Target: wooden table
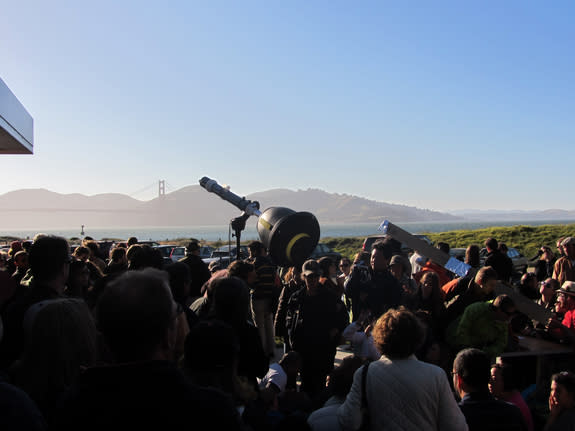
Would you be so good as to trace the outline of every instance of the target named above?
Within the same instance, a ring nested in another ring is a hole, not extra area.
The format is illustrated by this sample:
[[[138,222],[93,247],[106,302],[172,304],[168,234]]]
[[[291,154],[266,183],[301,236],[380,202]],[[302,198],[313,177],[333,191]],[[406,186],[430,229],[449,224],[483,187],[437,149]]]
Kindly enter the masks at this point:
[[[572,346],[534,337],[524,336],[518,336],[519,344],[519,350],[501,353],[501,357],[536,356],[541,357],[539,356],[558,354],[571,353],[575,352],[574,347]]]
[[[502,353],[497,359],[497,363],[502,358],[507,358],[531,356],[536,356],[536,384],[538,388],[547,388],[550,382],[542,380],[547,378],[544,375],[544,357],[549,355],[570,354],[575,353],[575,347],[573,346],[538,338],[526,336],[518,336],[518,342],[519,350]]]

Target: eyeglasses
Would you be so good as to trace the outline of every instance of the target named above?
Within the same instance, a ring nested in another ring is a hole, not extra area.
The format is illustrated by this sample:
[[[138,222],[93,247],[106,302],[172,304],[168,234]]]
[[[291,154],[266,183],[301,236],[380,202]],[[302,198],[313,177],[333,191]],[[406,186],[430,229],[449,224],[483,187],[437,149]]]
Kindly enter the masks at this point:
[[[348,263],[343,263],[339,265],[341,268],[349,267],[351,265]]]

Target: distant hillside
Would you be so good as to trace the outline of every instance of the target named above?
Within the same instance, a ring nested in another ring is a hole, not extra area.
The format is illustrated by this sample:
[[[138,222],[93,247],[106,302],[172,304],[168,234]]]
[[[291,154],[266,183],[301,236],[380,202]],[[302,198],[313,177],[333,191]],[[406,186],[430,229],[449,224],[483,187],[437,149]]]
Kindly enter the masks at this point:
[[[397,222],[449,221],[461,219],[450,214],[433,211],[402,205],[384,203],[346,194],[329,193],[318,189],[312,189],[293,191],[285,189],[275,189],[252,194],[247,197],[251,200],[257,200],[263,207],[276,206],[284,206],[297,211],[310,211],[322,222],[329,223],[350,223],[381,222],[384,218]]]
[[[188,186],[168,194],[162,199],[158,198],[148,201],[140,201],[125,195],[112,193],[89,196],[78,194],[61,194],[42,189],[19,190],[0,195],[0,226],[5,229],[38,228],[67,228],[83,224],[98,227],[161,226],[191,226],[227,224],[232,218],[240,215],[240,211],[232,205],[197,185]],[[282,206],[298,211],[308,211],[314,214],[321,223],[359,223],[380,222],[386,218],[395,222],[451,221],[462,219],[453,215],[401,205],[383,203],[351,195],[330,193],[317,189],[299,190],[275,189],[247,195],[246,199],[259,202],[262,209],[273,206]]]
[[[575,219],[575,211],[571,210],[555,209],[549,209],[537,211],[523,210],[487,210],[466,209],[453,211],[452,214],[462,217],[468,220],[478,220],[482,221],[491,220],[503,221],[507,220],[512,221],[538,221],[561,220],[571,221]]]

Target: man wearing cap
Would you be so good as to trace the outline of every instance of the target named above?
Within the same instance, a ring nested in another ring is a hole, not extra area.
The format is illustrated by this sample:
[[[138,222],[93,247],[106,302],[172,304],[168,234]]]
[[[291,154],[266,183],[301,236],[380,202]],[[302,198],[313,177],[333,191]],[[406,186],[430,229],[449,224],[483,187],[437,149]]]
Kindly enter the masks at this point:
[[[346,308],[342,301],[334,295],[326,288],[319,284],[321,269],[317,261],[310,259],[303,264],[302,275],[306,286],[293,294],[290,298],[287,305],[286,328],[292,348],[302,356],[302,368],[301,372],[302,388],[312,398],[320,392],[325,387],[327,375],[332,371],[337,346],[340,342],[341,334],[349,322],[349,319]]]
[[[562,241],[561,245],[564,251],[565,255],[557,260],[554,267],[553,278],[557,279],[562,286],[565,281],[575,281],[575,237],[567,237]]]
[[[559,333],[559,338],[568,340],[572,343],[575,342],[575,282],[571,281],[565,281],[557,292],[559,295],[563,295],[564,299],[563,306],[564,304],[565,313],[562,322],[556,319],[550,319],[548,325],[550,334],[557,336]]]
[[[190,293],[190,298],[195,299],[202,296],[201,289],[205,282],[209,280],[211,276],[211,273],[208,266],[200,257],[200,247],[197,241],[191,241],[186,248],[186,256],[178,261],[187,264],[190,269],[191,280]]]

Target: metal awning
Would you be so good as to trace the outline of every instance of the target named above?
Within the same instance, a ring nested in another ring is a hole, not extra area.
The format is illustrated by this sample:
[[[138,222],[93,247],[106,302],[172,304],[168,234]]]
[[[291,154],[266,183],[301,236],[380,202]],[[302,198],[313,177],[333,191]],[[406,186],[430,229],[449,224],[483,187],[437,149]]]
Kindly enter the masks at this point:
[[[2,79],[0,79],[0,154],[33,154],[33,119]]]

